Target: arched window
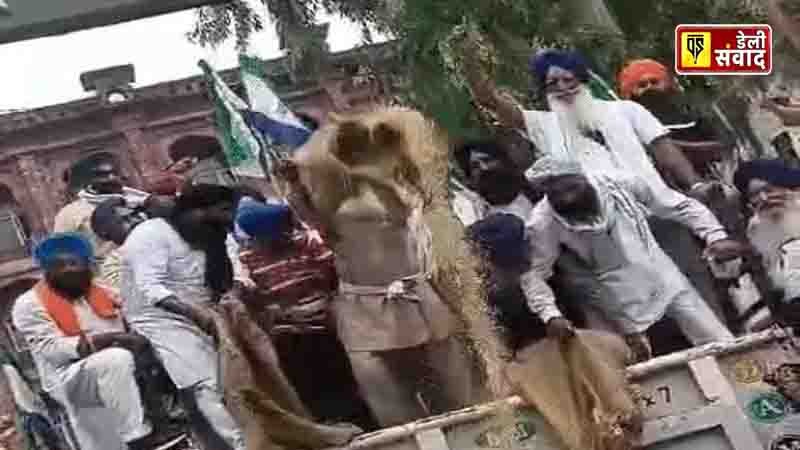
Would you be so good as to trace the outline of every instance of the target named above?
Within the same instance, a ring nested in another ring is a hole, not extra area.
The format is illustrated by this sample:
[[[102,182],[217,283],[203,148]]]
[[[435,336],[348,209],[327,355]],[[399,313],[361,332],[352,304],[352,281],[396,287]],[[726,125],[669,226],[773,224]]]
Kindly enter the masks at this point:
[[[180,138],[170,145],[168,152],[171,160],[175,162],[187,157],[193,157],[198,159],[198,163],[188,175],[192,183],[201,183],[225,185],[233,185],[235,181],[226,161],[219,141],[214,137],[198,135],[189,135]]]
[[[22,210],[9,188],[4,185],[0,185],[0,261],[19,258],[27,256],[28,229],[24,219]]]

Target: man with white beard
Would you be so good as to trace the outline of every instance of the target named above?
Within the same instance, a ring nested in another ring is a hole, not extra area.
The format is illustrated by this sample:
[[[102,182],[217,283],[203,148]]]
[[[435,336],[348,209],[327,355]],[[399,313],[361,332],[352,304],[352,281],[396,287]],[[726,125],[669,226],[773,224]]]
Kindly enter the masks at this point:
[[[748,238],[761,260],[775,295],[779,300],[776,313],[785,320],[793,308],[785,308],[789,305],[800,302],[800,169],[791,168],[778,160],[758,160],[745,163],[737,170],[734,181],[738,189],[743,193],[753,214],[748,225]],[[796,312],[790,316],[797,316]]]
[[[477,54],[466,48],[465,75],[477,102],[492,111],[505,126],[524,131],[540,151],[554,158],[577,160],[586,172],[596,178],[604,178],[614,181],[622,181],[637,178],[647,183],[661,202],[672,207],[679,205],[683,197],[667,185],[662,174],[694,198],[707,199],[713,185],[701,179],[690,162],[669,137],[670,130],[645,108],[634,101],[606,101],[593,98],[587,85],[591,77],[587,63],[577,53],[558,50],[546,50],[533,55],[530,64],[531,72],[546,96],[550,111],[523,110],[501,93],[470,55]],[[702,254],[702,250],[686,228],[653,217],[651,221],[652,231],[666,252],[686,274],[718,315],[722,315],[722,307]]]
[[[547,50],[534,55],[530,65],[531,71],[546,95],[550,111],[522,110],[507,97],[501,94],[491,80],[469,60],[466,65],[466,76],[478,103],[495,112],[505,126],[526,131],[528,136],[539,149],[553,157],[576,159],[595,176],[607,176],[613,179],[628,176],[638,176],[649,181],[657,191],[666,190],[666,185],[648,156],[651,152],[657,165],[682,188],[700,193],[704,190],[705,185],[688,160],[668,137],[669,130],[641,105],[631,101],[606,101],[593,98],[588,87],[590,76],[588,65],[578,53],[556,50]]]

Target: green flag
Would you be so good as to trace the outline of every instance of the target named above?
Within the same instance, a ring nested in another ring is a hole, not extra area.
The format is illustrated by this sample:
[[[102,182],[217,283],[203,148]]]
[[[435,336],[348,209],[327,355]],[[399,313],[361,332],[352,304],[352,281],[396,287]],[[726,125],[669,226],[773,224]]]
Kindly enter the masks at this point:
[[[242,116],[241,112],[249,109],[248,105],[231,90],[206,61],[200,61],[199,65],[204,70],[208,83],[211,96],[214,104],[216,125],[222,139],[223,148],[226,159],[234,174],[238,176],[260,177],[262,178],[266,176],[259,161],[260,145],[258,140]]]

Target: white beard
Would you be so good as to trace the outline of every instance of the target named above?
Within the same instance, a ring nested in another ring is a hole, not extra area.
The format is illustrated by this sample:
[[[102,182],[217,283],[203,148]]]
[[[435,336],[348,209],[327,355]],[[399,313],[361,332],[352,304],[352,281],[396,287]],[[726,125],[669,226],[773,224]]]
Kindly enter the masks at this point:
[[[603,121],[603,115],[604,111],[598,108],[598,102],[591,94],[590,90],[585,85],[581,85],[572,105],[558,99],[552,94],[548,95],[547,100],[551,111],[557,114],[559,124],[564,132],[580,134],[584,131],[599,130],[600,132]]]
[[[752,218],[748,226],[748,237],[752,244],[765,260],[768,268],[776,258],[779,249],[786,241],[800,238],[800,195],[797,195],[794,201],[785,208],[779,212],[774,210],[761,211]]]

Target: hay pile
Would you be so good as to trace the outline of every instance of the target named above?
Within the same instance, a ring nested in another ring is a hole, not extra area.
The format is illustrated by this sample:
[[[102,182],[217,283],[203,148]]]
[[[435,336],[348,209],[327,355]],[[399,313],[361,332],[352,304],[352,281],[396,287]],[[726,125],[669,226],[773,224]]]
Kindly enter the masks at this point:
[[[283,374],[270,338],[249,316],[244,305],[236,299],[227,299],[217,307],[216,323],[219,339],[220,373],[226,404],[244,432],[248,450],[263,450],[298,449],[311,450],[343,445],[361,431],[352,426],[326,426],[314,422],[300,400],[296,392]]]

